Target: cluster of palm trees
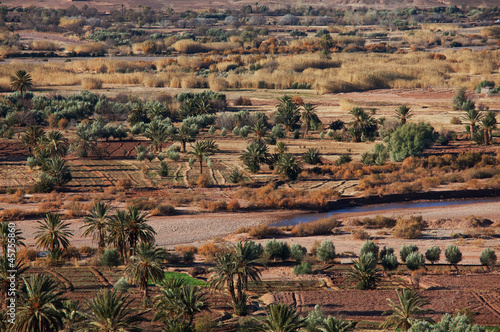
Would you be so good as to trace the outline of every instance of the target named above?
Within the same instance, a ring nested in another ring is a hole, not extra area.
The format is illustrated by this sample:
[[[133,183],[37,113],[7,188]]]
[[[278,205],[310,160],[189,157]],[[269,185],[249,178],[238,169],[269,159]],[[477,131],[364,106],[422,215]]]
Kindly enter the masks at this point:
[[[287,130],[290,131],[298,130],[302,124],[304,127],[304,132],[303,137],[306,136],[312,124],[317,125],[321,124],[321,121],[316,113],[316,108],[313,104],[307,103],[302,105],[294,101],[290,95],[285,95],[277,99],[279,100],[276,106],[277,110],[275,117],[275,123],[284,125]]]
[[[464,109],[465,115],[464,113],[463,119],[469,123],[466,127],[469,139],[481,142],[486,145],[491,145],[492,131],[497,128],[497,122],[496,118],[495,113],[486,108],[480,107],[476,109],[473,104],[471,107]]]

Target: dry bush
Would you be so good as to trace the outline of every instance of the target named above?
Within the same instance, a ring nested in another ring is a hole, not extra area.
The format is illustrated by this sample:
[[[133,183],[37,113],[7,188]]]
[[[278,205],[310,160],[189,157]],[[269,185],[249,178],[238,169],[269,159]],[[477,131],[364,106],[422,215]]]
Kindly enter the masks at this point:
[[[364,218],[360,221],[362,225],[366,228],[372,229],[389,228],[393,228],[396,224],[396,219],[383,216],[379,215],[376,216],[372,218],[368,217]]]
[[[206,58],[195,56],[179,56],[177,59],[177,64],[181,66],[189,68],[194,69],[208,68],[214,61],[210,58]]]
[[[102,87],[103,82],[99,79],[94,77],[86,77],[84,78],[83,78],[81,83],[82,87],[82,89],[91,89],[89,90],[96,89],[101,89]]]
[[[222,211],[226,211],[227,209],[227,202],[223,200],[219,200],[221,201],[202,201],[201,204],[202,207],[208,209],[208,211],[213,212]]]
[[[235,66],[239,66],[239,63],[238,63],[234,61],[224,61],[216,64],[216,66],[217,70],[221,72],[225,72],[227,71],[229,67]]]
[[[78,25],[83,26],[84,22],[83,18],[69,17],[61,17],[59,21],[59,26],[62,27],[66,27],[74,25]]]
[[[189,54],[201,52],[203,49],[200,43],[192,40],[190,39],[184,39],[178,41],[171,45],[177,52],[185,53]]]
[[[198,187],[201,188],[206,188],[209,184],[209,178],[203,174],[201,174],[198,178],[197,182],[196,182]]]
[[[67,52],[86,53],[93,53],[104,52],[108,49],[107,48],[105,44],[101,42],[94,42],[96,43],[78,44],[70,44],[66,45],[65,49]]]
[[[331,234],[333,229],[340,226],[340,222],[334,217],[325,218],[305,223],[300,223],[293,227],[291,231],[291,235],[302,237],[307,236],[322,235],[326,235]]]
[[[43,40],[35,40],[30,43],[30,48],[33,50],[52,51],[57,51],[59,47],[58,46],[57,44],[51,41]]]
[[[282,232],[279,228],[271,226],[265,225],[260,225],[254,227],[250,229],[248,233],[250,237],[257,239],[272,238],[278,236],[282,234]]]
[[[179,245],[174,248],[175,250],[176,251],[181,253],[184,254],[187,252],[196,253],[194,254],[198,253],[198,249],[196,246],[192,245]]]
[[[62,201],[47,201],[39,204],[38,209],[37,207],[38,212],[43,213],[53,212],[57,212],[63,204]]]
[[[72,218],[81,217],[87,214],[87,207],[83,204],[81,202],[75,201],[70,201],[65,204],[65,207],[66,211],[65,216],[68,218]]]
[[[355,100],[343,98],[338,101],[341,110],[348,111],[352,110],[352,108],[360,106],[354,101]]]
[[[481,35],[487,37],[489,37],[493,39],[498,38],[500,38],[500,27],[496,26],[490,26],[492,27],[488,27],[481,29]]]
[[[96,249],[91,247],[87,245],[83,245],[78,248],[79,253],[82,255],[90,256],[94,255],[97,251]]]
[[[239,201],[235,199],[232,199],[227,205],[227,211],[232,211],[230,212],[238,211],[241,207]]]
[[[214,75],[211,75],[208,80],[210,90],[217,92],[223,91],[227,90],[228,86],[228,85],[227,81],[223,78],[219,77],[215,77]]]
[[[128,189],[132,187],[132,182],[130,178],[120,178],[122,179],[118,179],[116,183],[116,188],[120,191]]]
[[[175,209],[172,205],[164,204],[159,204],[153,210],[152,209],[150,213],[152,216],[155,215],[166,216],[175,215],[176,213]]]
[[[158,205],[157,201],[148,197],[137,197],[127,202],[127,207],[135,206],[136,207],[140,210],[147,211],[155,209]]]
[[[403,217],[398,218],[393,234],[394,237],[406,239],[414,239],[419,238],[422,234],[422,230],[427,227],[427,222],[423,220],[422,216],[412,216],[408,218],[401,218]]]
[[[357,229],[353,234],[353,239],[360,240],[365,240],[370,239],[370,236],[365,230],[361,229]]]
[[[18,259],[26,262],[30,262],[35,261],[38,257],[38,255],[39,251],[32,248],[26,247],[22,247],[24,248],[18,249],[16,254]]]
[[[315,257],[316,256],[318,247],[321,245],[321,241],[319,240],[315,240],[311,248],[310,252],[313,257]]]
[[[208,261],[212,261],[214,256],[221,253],[225,252],[229,250],[227,245],[218,243],[217,243],[213,241],[208,243],[203,244],[198,247],[198,253],[201,255],[205,256],[206,260]]]
[[[215,42],[211,43],[205,43],[201,45],[202,48],[207,51],[214,51],[221,52],[221,51],[238,49],[240,48],[240,44],[236,42]]]
[[[114,186],[109,186],[105,188],[104,193],[104,194],[109,196],[110,195],[115,195],[117,193],[118,189]]]
[[[146,76],[143,81],[142,84],[146,87],[154,88],[159,87],[163,87],[164,85],[164,81],[161,80],[154,76]]]

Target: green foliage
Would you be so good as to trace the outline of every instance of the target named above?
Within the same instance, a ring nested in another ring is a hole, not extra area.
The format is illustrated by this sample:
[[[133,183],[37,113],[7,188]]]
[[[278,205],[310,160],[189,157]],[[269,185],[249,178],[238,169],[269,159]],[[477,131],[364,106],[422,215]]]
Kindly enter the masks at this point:
[[[161,161],[157,172],[160,177],[168,177],[169,175],[169,168],[167,163],[163,161]]]
[[[425,266],[425,261],[424,257],[421,253],[417,251],[412,251],[406,258],[406,265],[408,269],[412,271],[417,270],[422,267]]]
[[[396,292],[399,303],[396,303],[389,299],[388,300],[390,309],[385,314],[390,314],[381,325],[381,328],[386,329],[392,328],[406,331],[419,319],[425,319],[424,314],[429,311],[421,308],[428,303],[427,299],[416,291],[408,289],[403,289],[400,293],[397,289]]]
[[[378,166],[384,165],[389,155],[389,152],[387,148],[382,144],[376,144],[373,149],[371,153],[367,152],[362,155],[362,157],[361,162],[364,164],[369,166],[374,165],[380,165]]]
[[[398,263],[397,256],[393,253],[388,253],[381,257],[381,263],[385,271],[386,270],[396,270],[399,265],[399,261]]]
[[[400,257],[402,262],[405,263],[407,258],[410,253],[418,251],[418,247],[416,245],[410,244],[407,247],[404,243],[400,251]]]
[[[449,314],[445,314],[440,321],[434,324],[426,321],[418,321],[414,322],[408,332],[423,332],[421,331],[430,332],[485,332],[488,330],[482,326],[472,325],[469,321],[466,315],[458,315],[454,317]]]
[[[377,260],[372,253],[368,253],[360,256],[359,259],[352,262],[353,264],[348,274],[349,280],[356,282],[356,289],[376,289],[377,284],[380,280],[380,275],[379,270],[376,266]]]
[[[122,264],[122,261],[119,253],[117,249],[113,248],[109,248],[111,249],[106,249],[103,253],[101,257],[100,264],[111,269],[112,268],[118,266]]]
[[[240,158],[247,167],[251,173],[257,173],[260,169],[262,163],[266,162],[269,156],[268,148],[266,144],[258,142],[252,142],[247,146],[245,151],[242,152]]]
[[[59,249],[66,249],[69,245],[70,239],[74,234],[68,230],[70,224],[63,221],[59,214],[48,213],[43,221],[38,221],[37,231],[35,235],[37,246],[51,251]]]
[[[377,258],[379,254],[379,246],[378,246],[373,242],[370,240],[366,240],[366,241],[363,245],[360,250],[360,256],[368,253],[372,253],[375,258]]]
[[[129,291],[130,285],[125,277],[122,277],[114,284],[113,289],[117,291],[118,292],[125,293]],[[118,255],[118,252],[117,253]]]
[[[438,261],[440,260],[441,249],[437,246],[432,246],[428,248],[425,253],[425,258],[433,264]]]
[[[295,156],[289,153],[286,153],[281,156],[276,166],[277,173],[281,175],[287,179],[291,181],[296,181],[301,171],[301,168],[297,162]]]
[[[462,254],[457,245],[450,245],[446,247],[445,251],[445,255],[446,261],[455,266],[462,260]]]
[[[358,107],[354,107],[349,113],[355,118],[349,125],[349,130],[355,142],[359,142],[363,139],[367,140],[375,137],[377,129],[377,124],[374,118],[369,115],[366,111]]]
[[[348,154],[342,154],[341,156],[340,154],[339,160],[338,158],[335,162],[335,165],[339,166],[345,164],[346,164],[352,161],[352,157]]]
[[[480,93],[482,88],[486,87],[493,88],[494,88],[495,84],[495,82],[493,81],[483,80],[477,85],[475,91],[477,92],[475,93]]]
[[[319,247],[318,247],[316,252],[316,256],[319,261],[324,263],[333,261],[336,257],[335,247],[331,241],[326,240],[322,242],[321,243]]]
[[[295,308],[289,306],[284,304],[270,304],[267,309],[267,315],[262,323],[260,330],[270,332],[293,332],[298,330],[306,325],[305,320],[297,313]]]
[[[490,268],[494,266],[495,265],[497,261],[497,257],[494,250],[492,249],[486,248],[482,250],[480,256],[480,261],[481,265],[486,266]]]
[[[275,115],[275,124],[283,124],[288,131],[293,131],[299,128],[300,126],[299,122],[301,117],[298,104],[294,103],[291,96],[287,95],[279,98],[277,106],[277,111]]]
[[[12,88],[20,93],[23,98],[24,96],[24,92],[28,90],[31,90],[33,86],[33,81],[30,74],[28,73],[24,70],[18,70],[10,79]]]
[[[286,132],[281,124],[277,124],[273,126],[271,132],[272,136],[276,138],[282,138],[286,137]]]
[[[434,128],[428,123],[418,122],[420,123],[407,123],[397,128],[391,133],[387,142],[390,152],[390,156],[393,161],[401,161],[410,156],[419,156],[424,150],[432,145],[434,140]]]
[[[304,258],[306,253],[307,253],[307,249],[299,244],[297,243],[290,246],[290,257],[296,261],[298,262],[302,262],[303,258]]]
[[[269,259],[276,260],[283,260],[281,261],[287,260],[290,256],[290,249],[287,243],[282,241],[277,241],[273,239],[267,242],[265,246],[265,253]]]
[[[310,274],[312,273],[312,269],[310,264],[306,262],[302,262],[298,265],[294,266],[293,271],[294,274],[297,275]]]
[[[392,247],[388,247],[388,249],[385,245],[380,251],[379,254],[379,258],[381,259],[385,256],[390,254],[394,254],[394,248]]]

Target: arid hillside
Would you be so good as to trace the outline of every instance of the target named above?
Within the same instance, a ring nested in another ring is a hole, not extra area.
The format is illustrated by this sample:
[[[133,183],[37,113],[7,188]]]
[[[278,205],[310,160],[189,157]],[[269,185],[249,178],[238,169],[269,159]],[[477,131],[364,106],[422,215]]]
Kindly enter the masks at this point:
[[[48,8],[65,8],[73,5],[80,7],[86,5],[90,7],[95,7],[99,9],[114,9],[119,8],[123,5],[128,8],[135,8],[139,6],[148,6],[154,9],[163,9],[172,8],[176,10],[180,10],[210,8],[240,8],[246,5],[255,5],[255,1],[251,0],[234,1],[236,0],[224,1],[217,0],[207,1],[189,0],[185,1],[177,0],[166,1],[158,0],[124,0],[120,1],[116,0],[79,1],[59,0],[26,0],[21,3],[14,0],[7,0],[2,2],[3,5],[13,7],[20,5],[24,7],[35,6],[42,6]],[[396,0],[326,0],[282,1],[267,0],[263,1],[259,1],[259,5],[264,5],[272,9],[281,7],[301,5],[306,6],[326,6],[353,7],[367,7],[379,9],[405,8],[410,7],[429,8],[434,7],[461,6],[465,1],[457,0],[444,1],[442,0],[406,0],[402,1]],[[467,1],[467,5],[474,7],[493,6],[498,5],[498,1],[494,0],[475,0],[471,1]]]

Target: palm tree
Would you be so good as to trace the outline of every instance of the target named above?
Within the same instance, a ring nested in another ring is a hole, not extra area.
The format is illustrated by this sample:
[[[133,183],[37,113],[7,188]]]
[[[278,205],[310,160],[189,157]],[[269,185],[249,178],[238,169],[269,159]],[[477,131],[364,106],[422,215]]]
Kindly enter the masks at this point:
[[[276,167],[277,173],[294,182],[297,178],[301,171],[301,169],[296,160],[295,156],[289,153],[284,153],[279,159],[277,163]]]
[[[24,133],[22,137],[21,138],[21,143],[27,148],[28,148],[30,155],[32,152],[33,147],[36,147],[45,136],[45,133],[43,129],[39,126],[30,126]]]
[[[264,122],[265,121],[260,120],[258,121],[257,121],[251,129],[251,130],[255,136],[257,142],[261,142],[262,140],[265,136],[267,132],[267,128]]]
[[[156,303],[155,308],[159,309],[153,320],[160,320],[166,325],[172,322],[168,321],[173,317],[177,319],[182,319],[190,325],[191,325],[195,314],[207,308],[207,302],[206,292],[201,291],[200,287],[190,285],[178,278],[168,278],[159,284],[161,294],[156,297]]]
[[[355,106],[349,113],[354,117],[354,121],[350,125],[350,130],[355,142],[361,142],[362,136],[369,137],[374,134],[377,127],[376,122],[372,117],[361,108]]]
[[[306,326],[305,320],[296,312],[296,308],[290,307],[285,304],[270,304],[268,307],[268,311],[267,316],[264,320],[262,326],[260,326],[258,330],[268,332],[294,332]]]
[[[45,139],[43,139],[43,148],[47,150],[48,154],[53,157],[56,156],[63,157],[67,154],[69,147],[68,139],[63,136],[61,132],[55,130],[48,133]]]
[[[134,314],[132,309],[128,308],[133,300],[128,300],[129,296],[108,289],[100,289],[92,299],[87,301],[86,304],[92,313],[89,317],[90,331],[101,332],[129,332],[142,331],[138,326],[137,328],[137,323],[145,320],[141,313],[137,314]]]
[[[108,213],[110,209],[110,205],[104,203],[99,201],[95,203],[89,212],[90,216],[84,217],[84,225],[80,228],[85,228],[85,230],[82,235],[82,236],[86,237],[91,235],[97,240],[98,244],[98,253],[100,253],[104,250],[106,238],[109,219]]]
[[[412,111],[411,110],[407,105],[403,104],[395,110],[396,115],[394,116],[399,119],[400,125],[404,125],[407,121],[412,115],[411,113]]]
[[[10,78],[11,82],[11,87],[15,90],[19,92],[24,99],[24,92],[28,90],[31,90],[33,86],[33,82],[30,74],[28,73],[24,70],[19,70]]]
[[[118,250],[123,261],[126,261],[128,254],[127,235],[126,230],[128,222],[128,217],[126,211],[122,210],[117,210],[114,215],[111,216],[107,225],[108,241],[109,244],[113,244],[117,250]]]
[[[373,255],[365,254],[360,256],[358,260],[354,261],[350,271],[348,275],[350,279],[357,282],[356,288],[360,289],[375,289],[377,284],[380,280],[379,269],[375,267],[377,262]]]
[[[355,323],[346,321],[330,316],[324,320],[324,321],[322,325],[318,327],[319,331],[324,332],[346,332],[352,330],[355,325]]]
[[[203,166],[202,164],[204,159],[205,159],[209,156],[214,154],[217,151],[218,147],[214,140],[205,140],[201,141],[197,141],[192,147],[192,151],[190,151],[190,154],[194,155],[198,160],[200,167],[200,175],[202,174]]]
[[[480,125],[483,132],[484,138],[484,144],[487,145],[491,144],[492,132],[493,130],[497,128],[497,121],[495,115],[492,111],[488,111],[485,116],[481,119],[481,121]]]
[[[194,142],[195,138],[198,134],[198,128],[195,126],[189,126],[186,124],[182,124],[178,131],[173,135],[173,140],[176,141],[180,142],[182,147],[182,152],[185,153],[186,151],[186,143],[189,142]]]
[[[61,330],[63,327],[63,305],[62,292],[57,291],[57,286],[54,280],[47,276],[42,274],[36,274],[26,278],[22,278],[23,286],[21,290],[18,294],[18,301],[16,309],[16,324],[12,325],[10,331],[15,332],[52,332]]]
[[[285,96],[278,98],[277,111],[275,118],[275,122],[278,124],[283,124],[290,132],[298,127],[301,115],[300,116],[299,106],[293,102],[292,97],[286,94]]]
[[[215,273],[210,277],[210,286],[215,289],[221,289],[226,286],[232,300],[233,306],[237,314],[246,312],[246,297],[242,290],[247,288],[249,279],[258,282],[260,281],[260,273],[259,266],[263,266],[259,260],[261,253],[253,241],[243,243],[239,242],[232,246],[231,250],[220,254],[216,255],[214,259],[216,265],[210,270]]]
[[[130,249],[134,249],[139,241],[144,242],[154,242],[154,235],[156,235],[155,230],[151,226],[147,224],[148,218],[147,220],[148,214],[144,212],[142,214],[136,206],[132,206],[128,208],[127,218],[126,221],[127,221],[125,229],[126,237]]]
[[[170,132],[172,127],[163,122],[159,118],[154,118],[152,122],[148,124],[147,128],[145,132],[145,136],[151,140],[155,151],[160,152],[162,151],[162,146],[170,135]]]
[[[4,256],[7,255],[9,244],[9,238],[8,234],[11,233],[9,225],[9,222],[5,221],[0,221],[0,246],[2,250]],[[20,229],[16,228],[15,229],[13,233],[15,241],[14,245],[17,246],[25,246],[24,242],[21,240],[25,240]]]
[[[167,258],[167,253],[163,248],[159,248],[152,243],[141,242],[135,249],[135,255],[130,258],[130,263],[125,270],[125,272],[129,277],[143,292],[144,298],[148,298],[148,281],[158,282],[164,278],[162,266],[163,261]]]
[[[43,221],[44,222],[38,221],[39,226],[37,227],[38,231],[37,231],[35,236],[36,242],[38,246],[52,251],[60,249],[66,249],[69,245],[70,239],[73,235],[68,229],[69,228],[69,224],[60,219],[60,214],[48,213]]]
[[[468,132],[469,139],[473,139],[475,133],[477,128],[477,123],[479,123],[483,117],[483,113],[482,109],[479,109],[472,108],[465,110],[465,114],[463,117],[464,120],[469,122],[469,124],[466,128]]]
[[[262,143],[257,142],[253,142],[247,146],[246,150],[242,152],[240,158],[248,168],[251,173],[257,173],[260,169],[260,164],[266,162],[269,156],[268,149],[267,145]]]
[[[63,315],[64,331],[69,332],[78,331],[82,325],[82,323],[86,321],[86,316],[81,310],[81,306],[79,301],[73,300],[68,300],[63,302],[63,307],[62,311]]]
[[[55,186],[62,186],[72,180],[72,176],[69,167],[66,165],[65,160],[56,156],[45,160],[42,166],[42,170],[53,179]]]
[[[25,262],[16,255],[15,261],[9,260],[6,255],[0,255],[0,289],[7,290],[11,282],[11,274],[14,269],[17,275],[20,275],[25,272],[28,268],[24,263]]]
[[[310,103],[307,103],[303,105],[303,110],[300,118],[302,122],[305,126],[305,130],[303,136],[304,137],[306,136],[310,128],[310,124],[313,123],[321,123],[316,112],[316,107],[314,106]]]
[[[401,329],[406,332],[413,324],[416,320],[428,320],[423,315],[430,311],[421,308],[428,303],[427,299],[414,290],[407,289],[403,289],[400,293],[397,289],[396,291],[399,302],[398,304],[387,298],[387,300],[391,309],[385,313],[390,314],[381,325],[381,328],[387,329],[388,328]]]

